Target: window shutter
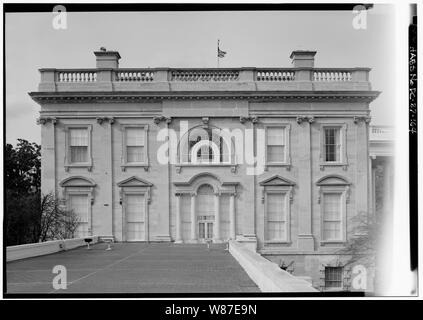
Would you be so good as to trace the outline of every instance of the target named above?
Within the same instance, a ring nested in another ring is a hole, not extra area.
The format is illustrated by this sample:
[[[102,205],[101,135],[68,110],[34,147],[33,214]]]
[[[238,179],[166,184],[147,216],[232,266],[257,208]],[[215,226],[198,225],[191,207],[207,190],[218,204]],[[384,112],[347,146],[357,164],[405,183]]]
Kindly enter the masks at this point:
[[[144,128],[126,128],[126,153],[127,158],[126,161],[130,163],[131,162],[143,162],[145,157],[144,152],[145,137],[145,133]]]
[[[341,239],[341,194],[337,193],[325,193],[323,197],[323,208],[324,212],[323,217],[323,236],[324,240],[337,240]]]
[[[284,145],[284,128],[268,128],[267,133],[267,141],[268,145]]]
[[[182,233],[181,231],[182,239],[186,240],[190,239],[191,225],[191,218],[190,214],[191,202],[191,195],[189,194],[183,194],[180,198],[180,208],[182,227],[181,225]]]
[[[143,222],[144,220],[144,196],[142,195],[126,195],[126,221],[129,222]]]
[[[325,285],[325,266],[323,265],[319,265],[319,289],[322,291],[324,291]]]
[[[269,127],[266,132],[267,136],[267,162],[285,162],[285,129],[276,127],[277,128]]]
[[[129,146],[144,146],[144,139],[145,137],[144,128],[127,128],[126,131],[126,145]]]
[[[351,286],[351,280],[352,272],[351,267],[352,266],[348,265],[344,267],[344,280],[343,278],[344,285],[344,289],[346,290],[350,290]]]
[[[73,128],[69,130],[70,136],[70,145],[73,146],[88,146],[88,130],[86,129],[73,129]]]
[[[267,234],[268,240],[281,240],[285,239],[286,235],[285,228],[285,211],[284,213],[285,205],[285,194],[281,193],[268,193],[266,197],[267,201]]]
[[[79,237],[83,237],[88,236],[89,232],[88,231],[88,214],[89,210],[88,205],[88,196],[86,195],[69,195],[69,209],[73,210],[73,211],[77,216],[79,220],[79,224],[77,230],[76,229],[78,238]]]

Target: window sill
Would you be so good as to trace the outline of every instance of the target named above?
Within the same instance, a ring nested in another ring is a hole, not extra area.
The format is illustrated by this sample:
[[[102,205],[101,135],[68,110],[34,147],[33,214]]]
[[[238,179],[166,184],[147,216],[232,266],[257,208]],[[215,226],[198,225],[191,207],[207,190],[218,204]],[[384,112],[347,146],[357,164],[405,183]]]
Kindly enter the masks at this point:
[[[144,168],[144,171],[148,171],[149,167],[149,164],[147,163],[125,163],[127,164],[122,164],[121,167],[122,171],[126,171],[127,168]]]
[[[274,163],[266,163],[265,165],[265,169],[267,172],[268,167],[285,167],[287,171],[290,171],[291,167],[291,164],[290,163],[280,162],[282,163],[278,163],[272,162]]]
[[[330,288],[323,287],[323,291],[326,292],[342,292],[346,290],[342,287],[336,288],[338,287]]]
[[[226,163],[181,163],[176,165],[175,165],[177,173],[180,173],[183,166],[184,167],[231,167],[231,172],[234,173],[236,172],[237,165],[236,164]]]
[[[320,245],[323,246],[333,244],[344,245],[346,242],[343,240],[327,240],[323,241],[320,241]]]
[[[341,167],[346,171],[348,167],[348,163],[344,162],[321,162],[320,165],[320,170],[323,171],[325,167]]]
[[[65,167],[65,171],[68,172],[69,170],[69,168],[85,168],[89,171],[93,170],[92,169],[92,163],[72,163],[70,164],[66,164]]]
[[[267,240],[263,243],[268,244],[291,244],[291,241],[287,240]]]

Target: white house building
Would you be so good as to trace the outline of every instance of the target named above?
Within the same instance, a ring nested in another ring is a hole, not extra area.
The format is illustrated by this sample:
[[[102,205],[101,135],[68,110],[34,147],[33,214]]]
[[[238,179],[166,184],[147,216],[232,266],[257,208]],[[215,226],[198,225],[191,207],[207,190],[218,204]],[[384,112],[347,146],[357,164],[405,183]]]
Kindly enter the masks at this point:
[[[208,239],[221,243],[231,239],[250,243],[252,248],[269,259],[286,266],[290,272],[311,277],[315,288],[349,289],[349,267],[343,268],[343,257],[336,253],[345,244],[353,227],[350,219],[360,213],[370,213],[372,208],[371,169],[369,162],[369,104],[380,94],[370,88],[368,68],[314,68],[315,51],[295,51],[291,53],[292,68],[233,68],[199,69],[145,68],[127,69],[119,68],[120,54],[115,51],[96,51],[96,69],[40,69],[41,79],[38,90],[29,94],[41,107],[39,122],[42,133],[42,192],[53,192],[80,216],[79,236],[96,235],[113,237],[117,241],[173,241],[177,243],[198,243]]]

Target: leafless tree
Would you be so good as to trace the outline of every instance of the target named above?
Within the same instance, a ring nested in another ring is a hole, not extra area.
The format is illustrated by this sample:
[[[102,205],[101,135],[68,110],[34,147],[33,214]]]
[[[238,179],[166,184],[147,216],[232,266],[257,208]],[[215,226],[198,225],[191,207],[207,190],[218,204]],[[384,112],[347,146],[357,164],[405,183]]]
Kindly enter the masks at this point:
[[[80,219],[78,215],[72,210],[64,210],[60,220],[60,227],[57,233],[58,234],[59,234],[61,238],[66,239],[74,238],[76,234],[77,229],[80,223]]]
[[[338,253],[350,257],[346,260],[345,265],[358,264],[368,267],[375,267],[376,261],[376,256],[379,237],[381,233],[381,224],[375,215],[369,215],[365,212],[362,212],[350,219],[349,224],[353,226],[348,233],[348,240],[346,244],[342,249],[338,250]]]
[[[51,193],[41,196],[41,205],[40,209],[41,215],[40,228],[39,241],[43,242],[44,241],[59,239],[64,239],[73,238],[79,224],[79,217],[71,210],[67,210],[61,205],[59,200]]]

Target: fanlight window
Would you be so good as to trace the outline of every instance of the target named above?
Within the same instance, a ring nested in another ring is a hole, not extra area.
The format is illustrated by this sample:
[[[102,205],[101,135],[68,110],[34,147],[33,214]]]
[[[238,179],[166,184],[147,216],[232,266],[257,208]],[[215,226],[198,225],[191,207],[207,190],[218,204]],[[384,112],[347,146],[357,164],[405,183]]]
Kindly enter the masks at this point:
[[[180,159],[181,163],[202,164],[231,163],[231,158],[230,141],[228,144],[226,139],[223,138],[221,129],[217,128],[203,127],[195,127],[186,133],[180,142]]]

